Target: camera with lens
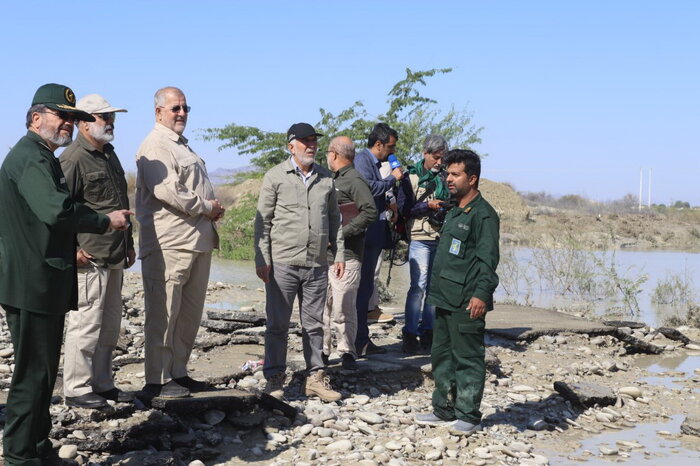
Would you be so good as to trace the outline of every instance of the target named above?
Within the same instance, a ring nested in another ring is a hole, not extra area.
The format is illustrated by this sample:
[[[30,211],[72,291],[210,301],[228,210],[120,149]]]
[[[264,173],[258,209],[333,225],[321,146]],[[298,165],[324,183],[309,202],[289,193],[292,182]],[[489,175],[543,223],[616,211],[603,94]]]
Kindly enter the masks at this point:
[[[444,223],[447,214],[451,209],[457,205],[457,200],[451,197],[450,198],[442,202],[440,209],[435,211],[433,210],[430,211],[427,216],[427,221],[434,229],[439,231],[442,227]]]

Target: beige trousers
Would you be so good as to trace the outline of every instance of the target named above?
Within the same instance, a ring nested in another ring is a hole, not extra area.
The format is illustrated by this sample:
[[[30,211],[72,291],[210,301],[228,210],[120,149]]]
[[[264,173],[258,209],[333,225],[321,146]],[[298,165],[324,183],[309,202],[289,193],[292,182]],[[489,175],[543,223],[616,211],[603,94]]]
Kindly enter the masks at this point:
[[[331,355],[332,337],[332,330],[336,333],[338,353],[343,354],[348,353],[357,358],[355,347],[355,341],[357,330],[357,320],[356,301],[360,279],[361,262],[354,259],[345,261],[345,271],[341,279],[336,278],[333,267],[329,267],[328,277],[329,275],[326,303],[323,318],[324,328],[323,351],[326,355]]]
[[[172,379],[187,376],[187,365],[201,321],[211,263],[211,252],[198,252],[182,250],[163,250],[155,251],[142,259],[142,271],[145,299],[145,383],[164,384]]]
[[[123,306],[121,296],[123,277],[123,270],[94,267],[78,269],[78,310],[67,313],[63,374],[64,395],[68,397],[76,397],[92,392],[104,392],[114,388],[112,365],[112,354],[118,340]]]

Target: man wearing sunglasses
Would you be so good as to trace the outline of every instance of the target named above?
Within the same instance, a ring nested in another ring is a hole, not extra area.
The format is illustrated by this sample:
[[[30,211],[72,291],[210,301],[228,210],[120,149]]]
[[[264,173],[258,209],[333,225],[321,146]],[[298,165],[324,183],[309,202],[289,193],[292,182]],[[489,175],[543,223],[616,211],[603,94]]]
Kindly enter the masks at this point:
[[[201,320],[210,268],[212,250],[218,247],[219,238],[214,223],[224,215],[224,208],[216,198],[203,160],[190,148],[188,139],[183,136],[190,110],[183,92],[175,87],[165,87],[155,93],[155,109],[156,125],[137,150],[136,214],[140,225],[139,236],[139,255],[141,259],[145,298],[145,371],[146,385],[142,393],[147,397],[181,398],[189,396],[191,391],[203,391],[209,387],[207,383],[195,380],[188,376],[187,365]]]
[[[0,303],[5,311],[14,351],[14,370],[5,410],[4,449],[4,464],[41,466],[46,456],[53,452],[48,436],[51,426],[49,406],[57,374],[66,311],[77,308],[77,286],[75,264],[76,232],[103,234],[109,229],[123,231],[129,227],[129,210],[121,209],[104,214],[72,199],[60,164],[54,155],[54,150],[71,142],[75,121],[95,121],[93,116],[76,108],[75,96],[70,88],[57,84],[45,84],[37,90],[26,116],[27,134],[10,150],[0,169],[0,202],[4,216],[0,224]]]
[[[66,405],[82,408],[98,408],[107,406],[107,400],[126,402],[133,400],[133,395],[116,389],[112,375],[112,354],[119,336],[122,308],[121,293],[124,269],[134,264],[135,254],[131,228],[125,231],[111,231],[106,234],[79,233],[77,253],[79,301],[77,311],[68,314],[63,372],[63,385]],[[96,118],[94,122],[82,121],[78,123],[79,135],[59,158],[68,187],[74,200],[84,203],[96,211],[105,213],[117,209],[129,209],[127,185],[122,166],[110,142],[114,139],[114,127],[117,112],[127,112],[122,108],[115,108],[99,94],[90,94],[79,100],[75,106]]]

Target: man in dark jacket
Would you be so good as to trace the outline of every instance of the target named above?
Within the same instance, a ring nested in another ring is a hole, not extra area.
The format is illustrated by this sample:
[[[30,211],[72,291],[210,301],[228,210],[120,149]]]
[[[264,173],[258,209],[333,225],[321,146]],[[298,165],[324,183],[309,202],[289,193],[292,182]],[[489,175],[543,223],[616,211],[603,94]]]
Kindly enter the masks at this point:
[[[42,457],[52,452],[48,436],[51,426],[49,406],[58,368],[65,313],[77,307],[77,287],[75,261],[76,232],[104,233],[108,228],[124,230],[129,226],[129,210],[118,210],[104,215],[72,200],[61,168],[53,153],[58,148],[71,142],[75,120],[95,121],[92,116],[76,109],[74,92],[65,85],[47,84],[37,89],[26,119],[27,133],[9,152],[0,169],[0,203],[3,207],[3,220],[0,224],[0,303],[5,311],[13,345],[15,367],[5,410],[4,447],[5,465],[42,466]]]
[[[354,163],[355,167],[367,182],[374,198],[378,214],[374,221],[367,229],[358,295],[356,303],[357,317],[357,334],[355,343],[357,355],[362,356],[383,353],[387,350],[374,344],[370,339],[367,318],[369,302],[374,290],[374,277],[376,265],[382,250],[387,247],[390,240],[390,233],[384,213],[386,206],[386,193],[392,190],[398,180],[402,178],[403,174],[400,168],[394,168],[388,177],[382,178],[378,168],[394,152],[398,138],[398,133],[388,125],[384,123],[377,123],[368,137],[367,148],[357,152]]]
[[[335,188],[342,215],[342,229],[344,245],[345,270],[342,278],[331,272],[329,276],[326,305],[324,315],[324,358],[327,360],[331,352],[331,325],[336,332],[338,352],[342,354],[342,368],[346,370],[357,370],[357,356],[354,343],[357,331],[357,315],[355,306],[360,277],[360,272],[363,255],[366,228],[376,219],[377,212],[372,194],[366,182],[353,166],[355,147],[351,139],[345,136],[340,136],[333,139],[329,145],[327,155],[328,166],[334,173]],[[329,263],[334,260],[329,250]]]
[[[79,233],[77,255],[79,293],[78,310],[70,313],[67,319],[63,371],[63,385],[65,405],[83,408],[99,408],[107,405],[107,400],[122,402],[132,401],[133,395],[116,388],[113,381],[112,354],[119,337],[122,309],[121,293],[124,269],[134,264],[135,254],[131,229],[124,231],[111,231],[105,234]],[[129,209],[129,204],[124,171],[111,143],[114,138],[114,128],[117,112],[126,112],[125,109],[113,107],[99,94],[90,94],[80,99],[75,106],[97,118],[94,122],[79,122],[78,127],[79,133],[76,139],[60,156],[60,163],[73,199],[86,205],[98,212],[107,213],[116,209]]]

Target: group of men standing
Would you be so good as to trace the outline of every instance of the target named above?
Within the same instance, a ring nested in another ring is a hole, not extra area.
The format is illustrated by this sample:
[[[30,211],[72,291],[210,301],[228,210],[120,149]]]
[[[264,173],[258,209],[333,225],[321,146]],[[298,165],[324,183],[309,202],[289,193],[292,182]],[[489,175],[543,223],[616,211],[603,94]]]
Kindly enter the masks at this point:
[[[398,166],[383,178],[379,167],[394,153],[399,134],[383,122],[376,125],[368,137],[367,147],[356,153],[352,140],[342,135],[330,140],[326,157],[328,169],[315,162],[320,134],[308,123],[296,123],[286,132],[290,157],[267,172],[264,176],[255,219],[256,272],[266,285],[265,392],[279,399],[284,397],[288,329],[294,302],[298,298],[304,355],[308,373],[302,388],[304,394],[330,402],[341,399],[326,373],[334,331],[343,370],[357,370],[356,358],[387,351],[371,341],[368,325],[369,300],[373,292],[376,265],[382,250],[389,246],[390,231],[385,213],[388,192],[398,194],[398,208],[407,221],[411,282],[406,301],[403,352],[415,353],[420,345],[430,349],[436,387],[433,397],[433,412],[416,416],[419,425],[445,425],[458,434],[471,434],[480,428],[480,405],[484,384],[484,314],[493,308],[492,296],[497,284],[499,216],[477,190],[481,167],[479,156],[470,150],[448,150],[446,139],[434,134],[425,139],[423,159],[406,173]]]
[[[298,298],[307,375],[302,391],[330,402],[341,398],[326,374],[334,330],[343,370],[357,370],[357,358],[387,351],[370,340],[368,316],[378,258],[390,241],[386,195],[396,193],[400,212],[409,222],[411,282],[406,304],[403,350],[408,353],[431,346],[436,385],[432,413],[415,419],[420,424],[449,424],[459,433],[470,433],[479,428],[479,407],[484,381],[483,348],[484,312],[493,308],[492,295],[498,282],[495,270],[498,260],[498,216],[478,192],[480,158],[471,151],[448,151],[446,140],[434,134],[425,140],[424,160],[404,172],[399,166],[383,177],[379,167],[394,153],[399,134],[385,123],[378,123],[369,135],[366,148],[356,152],[352,139],[341,135],[331,140],[326,154],[327,168],[316,162],[320,133],[307,123],[296,123],[286,132],[289,157],[264,175],[255,221],[256,273],[266,285],[265,392],[280,399],[284,396],[288,329],[294,302]],[[12,337],[15,365],[5,413],[4,454],[7,465],[39,465],[51,453],[49,404],[57,373],[65,320],[64,392],[66,405],[92,409],[134,398],[114,385],[111,359],[121,327],[123,271],[136,260],[125,174],[113,147],[116,116],[127,109],[114,107],[99,94],[90,94],[76,102],[72,89],[56,83],[39,87],[26,116],[27,134],[12,148],[0,168],[0,202],[5,208],[5,219],[0,224],[0,299]],[[137,150],[136,213],[145,300],[145,397],[184,397],[210,387],[188,376],[187,365],[202,315],[213,249],[219,246],[216,224],[226,210],[216,198],[203,160],[194,152],[183,135],[190,110],[183,92],[171,86],[157,90],[154,99],[155,126]],[[448,212],[439,236],[440,225],[428,220],[451,195],[458,206]],[[53,151],[68,145],[58,160]],[[79,135],[71,141],[75,124]]]
[[[0,200],[6,216],[0,224],[0,299],[11,334],[15,363],[5,414],[4,459],[7,465],[41,465],[54,453],[48,435],[51,428],[49,405],[57,374],[65,321],[64,392],[66,405],[82,408],[100,408],[111,402],[131,401],[134,395],[114,386],[111,356],[119,337],[123,307],[121,293],[123,270],[134,264],[136,254],[133,241],[125,173],[112,145],[117,114],[127,109],[113,107],[99,94],[90,94],[77,101],[70,87],[48,83],[37,90],[26,116],[27,133],[10,151],[0,169]],[[190,148],[183,134],[190,109],[181,90],[168,86],[155,93],[155,126],[137,151],[136,216],[140,224],[139,253],[142,262],[145,302],[145,351],[146,383],[142,391],[145,397],[181,397],[209,386],[188,376],[187,365],[202,314],[212,251],[219,244],[215,223],[225,212],[215,197],[203,160]],[[68,146],[57,160],[54,150]],[[73,141],[74,125],[78,125],[78,137]]]

